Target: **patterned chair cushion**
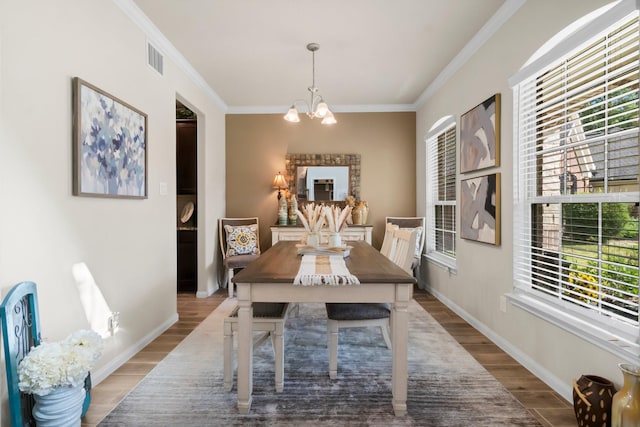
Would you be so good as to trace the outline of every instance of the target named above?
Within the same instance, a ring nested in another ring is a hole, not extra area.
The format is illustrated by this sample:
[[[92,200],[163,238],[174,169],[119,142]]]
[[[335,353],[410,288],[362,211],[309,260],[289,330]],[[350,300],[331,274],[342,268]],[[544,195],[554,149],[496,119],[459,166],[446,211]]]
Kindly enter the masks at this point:
[[[227,249],[226,256],[229,257],[240,255],[256,255],[260,253],[257,237],[257,225],[253,224],[249,225],[243,225],[237,226],[225,225],[225,229],[227,234]]]

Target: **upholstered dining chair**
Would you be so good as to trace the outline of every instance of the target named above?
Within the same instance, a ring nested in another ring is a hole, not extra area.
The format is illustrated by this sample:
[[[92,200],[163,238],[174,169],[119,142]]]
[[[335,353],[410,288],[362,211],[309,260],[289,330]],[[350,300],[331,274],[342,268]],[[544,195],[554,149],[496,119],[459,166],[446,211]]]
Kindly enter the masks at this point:
[[[275,386],[276,392],[282,392],[284,381],[284,326],[287,316],[289,308],[289,303],[275,303],[262,302],[258,303],[253,303],[253,332],[261,332],[254,339],[253,345],[254,349],[270,337],[275,361]],[[230,315],[224,319],[224,387],[226,391],[231,391],[233,384],[233,338],[238,328],[238,307],[236,306]]]
[[[389,321],[391,310],[390,304],[386,303],[325,303],[327,314],[329,358],[329,375],[331,379],[335,379],[337,375],[337,353],[339,329],[344,328],[372,326],[379,327],[387,347],[391,350],[390,327]],[[420,228],[410,229],[398,229],[393,232],[394,249],[390,259],[409,274],[413,274],[411,268],[413,261]]]
[[[11,422],[11,426],[32,426],[36,424],[31,411],[35,402],[32,394],[22,393],[18,387],[18,365],[32,348],[40,344],[41,338],[40,331],[37,292],[36,284],[32,282],[20,282],[11,288],[0,306],[0,316],[1,320],[9,406]]]
[[[218,226],[219,232],[219,238],[225,272],[225,277],[230,298],[234,297],[234,286],[232,280],[234,274],[234,270],[243,268],[259,257],[260,253],[259,234],[259,222],[257,217],[251,217],[249,218],[220,218]]]

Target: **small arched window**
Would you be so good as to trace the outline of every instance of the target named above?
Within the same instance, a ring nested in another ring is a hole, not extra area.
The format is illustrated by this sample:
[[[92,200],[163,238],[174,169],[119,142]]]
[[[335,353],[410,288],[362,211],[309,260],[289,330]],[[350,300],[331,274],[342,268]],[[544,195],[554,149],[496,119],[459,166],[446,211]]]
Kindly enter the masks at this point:
[[[426,249],[427,257],[455,270],[456,242],[456,122],[454,116],[448,116],[441,119],[432,126],[425,139],[427,145],[426,149],[427,157],[427,179],[426,216],[428,233],[426,237]]]

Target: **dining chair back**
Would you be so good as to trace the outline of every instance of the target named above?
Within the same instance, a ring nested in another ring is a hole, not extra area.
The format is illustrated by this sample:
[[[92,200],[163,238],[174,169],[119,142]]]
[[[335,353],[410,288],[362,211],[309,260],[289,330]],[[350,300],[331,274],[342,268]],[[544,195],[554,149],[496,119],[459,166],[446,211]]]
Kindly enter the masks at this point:
[[[386,217],[385,224],[392,224],[396,225],[401,229],[407,229],[411,230],[420,227],[421,229],[417,238],[415,252],[415,258],[412,264],[412,271],[420,265],[422,255],[424,248],[426,237],[426,221],[425,217]]]
[[[393,262],[412,275],[413,273],[413,266],[415,259],[416,243],[418,238],[418,234],[423,232],[421,227],[417,227],[411,230],[407,229],[399,229],[394,232],[395,247],[391,258]]]
[[[257,217],[251,217],[247,218],[220,218],[218,226],[220,247],[222,252],[223,264],[225,271],[225,280],[228,290],[228,294],[231,299],[234,295],[234,288],[232,280],[234,274],[234,270],[243,268],[259,257],[260,253],[259,230],[259,221]]]
[[[385,232],[380,252],[388,258],[391,259],[395,250],[396,242],[394,235],[395,231],[399,229],[398,225],[390,223],[386,223],[385,228]]]
[[[39,345],[41,340],[38,309],[37,287],[35,283],[27,281],[16,284],[11,288],[0,306],[0,313],[8,394],[10,417],[12,426],[32,426],[36,424],[32,414],[32,410],[35,403],[32,394],[24,393],[19,390],[18,383],[18,365],[34,346]]]

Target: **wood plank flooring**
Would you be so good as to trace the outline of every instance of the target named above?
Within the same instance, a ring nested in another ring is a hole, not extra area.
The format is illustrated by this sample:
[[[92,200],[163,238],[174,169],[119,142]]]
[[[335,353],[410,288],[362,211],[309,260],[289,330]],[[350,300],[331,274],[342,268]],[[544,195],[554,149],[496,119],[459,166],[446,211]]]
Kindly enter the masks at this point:
[[[493,343],[427,292],[416,288],[413,298],[419,303],[475,358],[490,372],[546,427],[573,427],[577,425],[572,405],[505,353]],[[179,321],[128,361],[111,375],[92,389],[92,403],[88,412],[81,422],[83,427],[94,427],[179,343],[227,297],[227,290],[223,288],[208,298],[196,298],[194,294],[178,293],[177,304]]]

